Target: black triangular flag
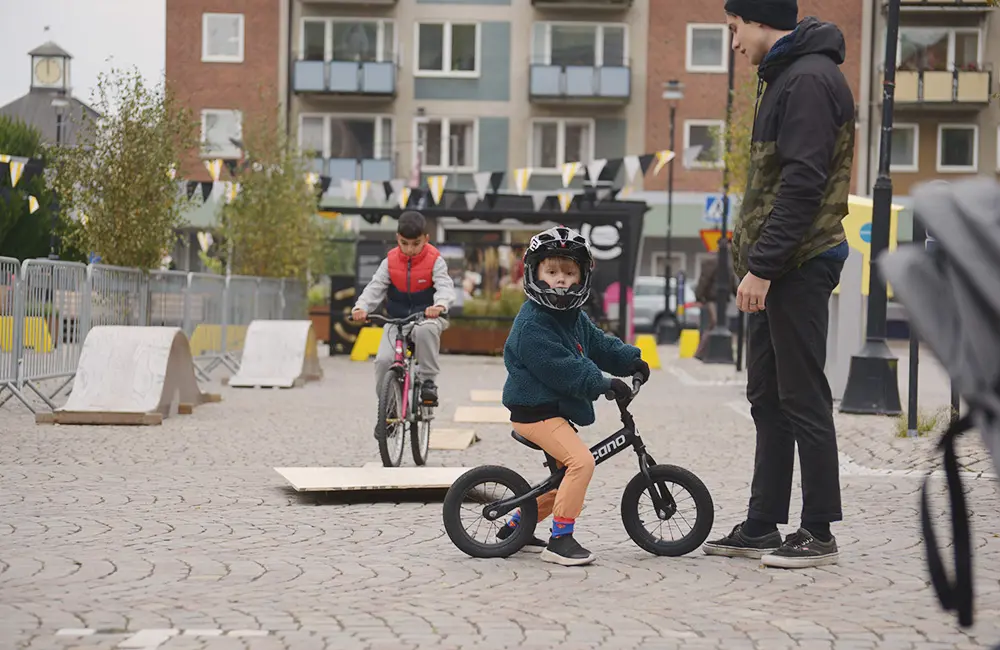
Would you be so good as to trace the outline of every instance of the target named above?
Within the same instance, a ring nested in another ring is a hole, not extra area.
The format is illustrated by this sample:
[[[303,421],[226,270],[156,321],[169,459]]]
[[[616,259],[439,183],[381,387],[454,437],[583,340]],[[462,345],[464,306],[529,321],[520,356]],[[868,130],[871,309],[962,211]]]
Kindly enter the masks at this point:
[[[656,157],[656,154],[651,153],[649,154],[644,154],[639,157],[640,168],[643,175],[645,175],[652,164]]]
[[[623,165],[623,158],[619,158],[615,159],[609,159],[600,174],[598,180],[605,181],[614,181]]]
[[[186,194],[189,201],[192,197],[200,182],[194,181],[186,181]]]
[[[10,182],[10,167],[9,163],[4,162],[0,162],[0,182],[1,186],[7,186]]]
[[[392,197],[394,190],[391,181],[383,181],[383,186],[384,194],[387,200]]]
[[[325,195],[330,185],[332,180],[330,176],[325,176],[321,175],[320,177],[321,191],[321,195]]]
[[[212,192],[214,184],[212,181],[201,182],[201,186],[203,201],[207,202]]]
[[[232,178],[236,176],[237,171],[238,159],[224,159],[224,162]]]
[[[494,193],[498,192],[500,187],[503,182],[505,176],[505,172],[494,172],[491,174],[489,183]]]

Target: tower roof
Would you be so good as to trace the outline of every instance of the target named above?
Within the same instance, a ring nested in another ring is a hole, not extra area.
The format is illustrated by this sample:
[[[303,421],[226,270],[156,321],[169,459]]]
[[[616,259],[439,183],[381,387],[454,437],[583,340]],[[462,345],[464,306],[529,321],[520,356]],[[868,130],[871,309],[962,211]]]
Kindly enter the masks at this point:
[[[64,50],[53,41],[49,41],[27,53],[31,56],[52,56],[72,58],[70,54]]]

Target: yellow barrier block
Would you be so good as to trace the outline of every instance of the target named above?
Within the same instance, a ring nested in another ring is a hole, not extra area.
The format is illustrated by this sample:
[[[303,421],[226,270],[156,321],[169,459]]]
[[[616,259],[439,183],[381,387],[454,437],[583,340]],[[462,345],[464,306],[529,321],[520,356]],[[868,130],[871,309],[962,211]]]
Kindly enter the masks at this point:
[[[635,346],[638,347],[641,353],[641,358],[648,364],[651,369],[656,369],[661,368],[655,337],[648,334],[637,335]]]
[[[383,327],[365,327],[360,329],[354,345],[351,352],[350,359],[353,361],[365,361],[377,354],[379,346],[383,333]]]
[[[679,347],[679,358],[693,358],[699,345],[700,337],[698,330],[692,329],[685,329],[680,332]]]
[[[238,351],[243,349],[248,327],[247,325],[228,325],[226,332],[227,337],[226,342],[228,352]]]
[[[221,351],[221,338],[222,334],[221,325],[202,324],[198,324],[190,338],[190,347],[192,356],[195,357],[203,356],[207,353]]]
[[[41,317],[25,317],[24,322],[24,337],[23,344],[25,348],[30,348],[37,352],[47,353],[52,351],[54,347],[48,324],[48,319]],[[13,345],[13,317],[9,316],[0,317],[0,349],[6,352],[11,352]]]

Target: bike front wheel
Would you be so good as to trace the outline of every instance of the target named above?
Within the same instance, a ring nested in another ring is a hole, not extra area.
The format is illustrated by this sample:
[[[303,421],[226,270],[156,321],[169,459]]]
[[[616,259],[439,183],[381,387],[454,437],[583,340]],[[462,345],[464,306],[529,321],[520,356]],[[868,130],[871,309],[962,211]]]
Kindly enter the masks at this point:
[[[397,467],[401,466],[406,428],[406,424],[402,410],[402,388],[401,373],[394,368],[385,374],[380,388],[376,432],[381,459],[384,467]]]
[[[700,547],[710,533],[714,522],[714,504],[708,489],[700,479],[687,469],[671,465],[656,465],[649,468],[650,482],[642,472],[637,473],[626,486],[621,500],[621,515],[624,526],[629,536],[640,548],[658,556],[682,556]],[[650,490],[654,486],[672,506],[666,517],[662,518],[654,507]],[[681,533],[678,538],[674,537],[674,532]],[[647,521],[654,529],[647,528]]]
[[[420,419],[410,424],[410,439],[412,456],[414,461],[417,466],[422,466],[426,464],[429,453],[429,444],[431,421],[426,419]],[[420,408],[425,411],[428,410],[425,406]]]
[[[443,502],[443,520],[447,534],[457,548],[472,557],[481,558],[507,557],[521,550],[534,534],[537,521],[537,501],[531,498],[520,506],[520,523],[507,538],[501,539],[496,536],[507,521],[508,516],[490,522],[483,514],[484,506],[527,493],[531,488],[525,479],[515,471],[501,466],[481,466],[470,470],[458,478],[449,489]]]

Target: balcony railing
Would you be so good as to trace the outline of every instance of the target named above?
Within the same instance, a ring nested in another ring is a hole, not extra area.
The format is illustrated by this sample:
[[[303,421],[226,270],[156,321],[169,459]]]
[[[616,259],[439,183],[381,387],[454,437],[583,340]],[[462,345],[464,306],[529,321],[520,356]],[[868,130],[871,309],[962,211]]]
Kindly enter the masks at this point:
[[[988,104],[993,90],[993,81],[992,70],[976,70],[935,71],[927,70],[897,70],[894,97],[894,105],[953,106],[975,107]]]
[[[338,5],[351,6],[365,5],[366,6],[393,6],[397,4],[399,0],[302,0],[303,4],[310,5],[321,5],[334,6]]]
[[[393,159],[355,158],[317,158],[313,160],[312,171],[322,175],[326,175],[337,181],[344,179],[353,180],[387,181],[393,179],[394,163]]]
[[[633,0],[532,0],[532,5],[539,9],[615,9],[622,10],[631,8],[633,4]]]
[[[989,0],[900,0],[900,6],[901,10],[935,10],[933,11],[961,10],[984,11],[990,8]],[[887,5],[887,0],[883,0],[883,5]]]
[[[615,103],[625,103],[629,101],[631,93],[631,71],[629,65],[611,66],[567,66],[538,63],[530,63],[529,97],[533,100],[544,101],[550,100],[569,101],[577,100],[589,102],[600,101]]]
[[[301,61],[295,61],[293,87],[296,93],[311,93],[341,95],[394,97],[396,93],[396,66],[394,62],[316,61]]]

